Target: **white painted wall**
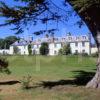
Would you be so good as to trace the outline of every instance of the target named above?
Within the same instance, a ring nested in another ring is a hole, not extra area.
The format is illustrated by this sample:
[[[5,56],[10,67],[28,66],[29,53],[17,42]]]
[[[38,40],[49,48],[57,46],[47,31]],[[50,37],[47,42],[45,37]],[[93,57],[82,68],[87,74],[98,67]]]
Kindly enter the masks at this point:
[[[0,49],[0,53],[1,55],[5,54],[9,54],[10,52],[10,50],[8,49],[2,49],[1,51]]]
[[[78,51],[78,53],[82,53],[84,49],[85,51],[85,53],[90,54],[90,46],[89,42],[84,42],[84,46],[82,46],[82,42],[77,42],[78,44],[79,45],[75,46],[75,41],[74,43],[70,43],[71,51],[73,55],[77,49]],[[53,43],[49,43],[49,55],[53,56],[54,55],[58,55],[59,51],[62,47],[60,46],[62,46],[61,43],[55,43],[51,42]],[[35,44],[32,49],[32,52],[34,50],[36,54],[40,54],[39,50],[41,46],[42,45],[36,44]]]
[[[26,46],[17,46],[19,50],[19,54],[24,55],[28,55],[29,54],[28,51],[28,45],[24,45]],[[13,55],[14,53],[14,46],[10,46],[10,54]]]
[[[10,46],[10,50],[9,54],[12,55],[13,55],[14,51],[13,50],[13,46]]]
[[[98,51],[97,47],[91,47],[91,54],[93,54],[97,52],[98,52]]]
[[[61,43],[50,43],[49,46],[49,55],[58,55],[59,51],[61,48]]]
[[[86,45],[82,46],[82,42],[78,42],[78,45],[76,47],[75,43],[70,43],[71,51],[73,55],[76,51],[77,49],[78,51],[78,53],[82,53],[84,49],[85,51],[85,53],[90,54],[90,46],[89,42],[84,42],[85,44]]]

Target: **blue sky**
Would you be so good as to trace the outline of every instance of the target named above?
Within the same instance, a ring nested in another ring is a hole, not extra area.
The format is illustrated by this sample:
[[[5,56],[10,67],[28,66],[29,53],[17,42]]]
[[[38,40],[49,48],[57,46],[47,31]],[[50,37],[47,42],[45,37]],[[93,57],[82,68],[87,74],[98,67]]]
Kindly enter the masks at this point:
[[[51,23],[53,24],[48,25],[47,29],[48,27],[48,29],[53,27],[54,28],[58,28],[58,31],[55,32],[55,36],[65,36],[67,32],[68,33],[69,32],[73,34],[71,35],[88,35],[89,31],[90,32],[87,27],[86,25],[82,26],[82,28],[79,28],[79,26],[75,24],[78,19],[79,21],[79,17],[73,15],[73,17],[72,15],[69,19],[67,23],[66,21],[66,24],[59,22],[58,27],[57,27],[56,23]],[[31,26],[29,30],[25,29],[25,32],[24,33],[19,35],[20,36],[28,37],[26,36],[31,35],[33,36],[33,38],[41,37],[44,35],[36,36],[32,34],[33,32],[38,30],[41,29],[46,29],[46,25],[38,24],[40,25],[35,26]],[[1,27],[0,30],[0,38],[3,38],[10,35],[15,35],[13,30],[12,32],[10,29],[12,26],[4,26],[6,27]],[[64,0],[52,0],[57,6],[62,7],[63,7],[62,5],[62,1]],[[3,0],[1,1],[5,1],[7,4],[11,6],[16,5],[15,1],[14,3],[13,0]],[[0,18],[0,23],[4,22],[3,21],[3,18]],[[17,3],[17,5],[20,5],[20,3]],[[71,9],[71,8],[69,5],[69,9]],[[62,8],[64,9],[66,8]]]

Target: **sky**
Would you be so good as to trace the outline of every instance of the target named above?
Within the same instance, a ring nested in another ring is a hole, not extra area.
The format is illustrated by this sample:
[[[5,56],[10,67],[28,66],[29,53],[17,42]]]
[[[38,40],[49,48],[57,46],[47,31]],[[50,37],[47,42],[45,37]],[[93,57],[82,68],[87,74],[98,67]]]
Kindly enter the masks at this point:
[[[76,20],[77,22],[80,18],[76,16],[72,15],[66,23],[67,24],[65,24],[61,22],[59,22],[58,27],[56,23],[52,23],[49,25],[47,25],[48,30],[49,29],[51,28],[55,28],[59,29],[55,32],[55,36],[59,37],[64,36],[66,36],[66,33],[70,33],[69,32],[73,35],[78,35],[76,36],[81,35],[88,35],[89,32],[90,34],[90,32],[87,27],[86,25],[85,25],[80,28],[79,27],[76,23]],[[33,34],[32,33],[40,29],[40,30],[42,29],[46,29],[46,25],[38,24],[40,25],[32,26],[28,29],[30,30],[25,29],[25,32],[19,35],[17,35],[15,36],[26,37],[30,35],[33,36],[33,40],[34,38],[43,37],[43,35],[37,36]],[[6,26],[4,27],[0,27],[0,38],[4,38],[11,35],[16,35],[13,33],[15,32],[9,29],[13,26]],[[64,9],[65,9],[62,5],[62,1],[64,0],[52,0],[56,5]],[[0,0],[0,1],[4,1],[5,2],[9,5],[11,6],[16,5],[15,1],[14,3],[13,0]],[[3,18],[0,18],[0,22],[1,24],[4,20]],[[69,8],[67,9],[73,9],[68,5]],[[17,3],[17,5],[22,5],[19,3]]]

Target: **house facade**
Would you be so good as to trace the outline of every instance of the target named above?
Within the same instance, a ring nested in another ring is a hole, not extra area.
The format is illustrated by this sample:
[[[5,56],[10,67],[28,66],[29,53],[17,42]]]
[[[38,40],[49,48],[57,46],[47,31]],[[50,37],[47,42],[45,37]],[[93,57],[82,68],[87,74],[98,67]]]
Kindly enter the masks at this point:
[[[9,54],[11,55],[15,54],[15,50],[14,50],[16,46],[17,50],[16,53],[22,55],[28,55],[29,54],[28,51],[28,46],[29,42],[23,39],[19,40],[21,41],[17,41],[11,45],[9,51],[10,49]]]
[[[27,41],[23,39],[24,40],[17,41],[10,46],[10,54],[13,55],[14,53],[14,47],[17,46],[19,50],[19,54],[23,55],[27,55],[29,54],[28,51],[28,45],[31,44],[32,48],[32,54],[40,54],[39,50],[41,46],[41,43],[45,42],[48,43],[49,49],[49,54],[47,55],[53,55],[51,56],[56,55],[58,55],[60,49],[65,45],[70,44],[71,52],[72,54],[77,53],[87,53],[89,55],[91,50],[89,37],[87,36],[68,36],[64,37],[51,37],[39,38],[34,40],[30,42],[31,41]]]

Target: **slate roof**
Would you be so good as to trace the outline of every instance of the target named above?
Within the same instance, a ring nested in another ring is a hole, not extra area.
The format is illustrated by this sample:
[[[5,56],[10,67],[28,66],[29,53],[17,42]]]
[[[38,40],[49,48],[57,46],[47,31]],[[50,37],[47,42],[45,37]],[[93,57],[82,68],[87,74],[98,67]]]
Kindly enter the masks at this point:
[[[10,46],[24,46],[29,44],[29,42],[24,40],[22,41],[17,41]]]
[[[51,37],[47,38],[40,38],[33,41],[32,40],[32,44],[41,44],[42,42],[46,42],[50,43],[54,42],[55,43],[70,42],[78,42],[82,41],[80,42],[85,41],[89,41],[89,37],[87,36],[68,36],[66,37],[58,37],[54,38],[56,37],[52,38]],[[23,39],[19,41],[16,41],[16,42],[11,45],[13,46],[24,46],[30,44],[30,41],[27,41]]]

